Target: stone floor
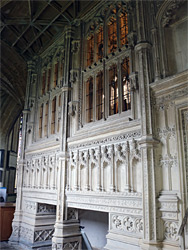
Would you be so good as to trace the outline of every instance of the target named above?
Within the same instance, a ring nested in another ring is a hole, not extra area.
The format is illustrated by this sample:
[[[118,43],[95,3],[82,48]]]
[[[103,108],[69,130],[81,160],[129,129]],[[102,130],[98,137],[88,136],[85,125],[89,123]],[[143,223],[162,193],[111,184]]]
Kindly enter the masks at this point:
[[[10,245],[9,245],[7,241],[4,241],[0,242],[0,250],[15,250],[15,248]]]

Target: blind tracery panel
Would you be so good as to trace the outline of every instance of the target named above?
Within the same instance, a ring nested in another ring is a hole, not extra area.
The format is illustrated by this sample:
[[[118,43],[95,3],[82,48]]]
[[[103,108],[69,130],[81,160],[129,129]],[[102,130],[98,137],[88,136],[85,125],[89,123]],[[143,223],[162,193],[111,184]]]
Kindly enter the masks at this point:
[[[42,79],[42,92],[41,90],[43,96],[45,93],[46,79],[46,72],[47,71],[43,72]]]
[[[59,95],[58,100],[58,113],[60,111],[61,103],[61,95]],[[57,132],[59,132],[60,128],[60,117],[58,117],[58,123],[57,128]],[[58,114],[58,116],[59,116],[59,115]]]
[[[45,117],[44,124],[44,136],[47,136],[48,128],[48,105],[49,107],[48,101],[45,106],[45,115],[44,119]]]
[[[51,119],[51,134],[54,134],[55,132],[55,122],[56,108],[56,97],[55,97],[52,102],[52,106]]]
[[[51,76],[51,69],[48,69],[48,79],[47,86],[47,90],[48,92],[50,88]]]
[[[58,70],[59,64],[58,61],[55,65],[54,70],[54,87],[58,86],[57,85],[58,77]]]
[[[43,104],[42,104],[39,109],[39,138],[42,138],[42,128],[43,114]]]

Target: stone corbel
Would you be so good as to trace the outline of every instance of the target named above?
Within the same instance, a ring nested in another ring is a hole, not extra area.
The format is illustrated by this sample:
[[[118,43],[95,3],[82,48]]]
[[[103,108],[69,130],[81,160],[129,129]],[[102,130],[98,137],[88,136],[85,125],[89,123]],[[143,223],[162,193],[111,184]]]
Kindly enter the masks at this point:
[[[35,98],[30,97],[29,100],[29,109],[32,110],[34,106],[35,102]]]
[[[79,76],[79,70],[75,69],[71,69],[73,70],[70,70],[70,80],[71,84],[74,84],[78,82]]]
[[[137,41],[137,37],[135,32],[131,32],[127,35],[128,39],[128,43],[129,47],[134,47],[136,45]]]
[[[74,54],[78,53],[78,52],[80,48],[80,40],[74,40],[73,39],[72,44],[71,52]]]
[[[68,115],[74,117],[77,111],[78,102],[76,101],[72,101],[68,103],[69,107]]]
[[[34,86],[37,82],[37,74],[32,74],[32,83]]]
[[[138,85],[139,87],[138,82],[138,72],[132,72],[131,74],[130,72],[129,79],[130,79],[131,91],[139,90],[138,89]]]
[[[31,123],[28,123],[28,127],[27,132],[29,134],[31,134],[33,130],[33,123],[29,122]]]

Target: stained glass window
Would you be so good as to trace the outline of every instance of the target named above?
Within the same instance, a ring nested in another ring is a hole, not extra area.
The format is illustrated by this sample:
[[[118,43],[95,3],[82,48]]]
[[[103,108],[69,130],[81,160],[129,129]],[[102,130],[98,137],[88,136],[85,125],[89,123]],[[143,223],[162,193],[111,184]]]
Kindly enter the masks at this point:
[[[96,116],[97,120],[99,120],[103,118],[104,110],[104,99],[103,82],[103,71],[100,71],[97,76],[96,81]]]
[[[115,52],[117,48],[117,24],[116,19],[115,17],[111,17],[110,22],[108,26],[108,52],[111,53]],[[114,11],[115,13],[115,10]]]
[[[118,112],[118,84],[117,69],[117,65],[115,64],[111,66],[109,70],[109,115],[117,114]]]
[[[103,27],[100,27],[99,32],[97,34],[97,61],[103,58],[103,48],[104,50],[103,45]]]
[[[122,79],[122,111],[126,111],[130,109],[131,109],[131,92],[130,88],[129,73],[129,59],[127,58],[125,58],[122,63],[121,65]]]
[[[92,122],[93,120],[93,79],[91,76],[86,83],[86,122]]]
[[[94,37],[92,34],[89,39],[87,41],[87,66],[91,66],[92,62],[93,64],[94,58]]]
[[[128,38],[127,40],[128,30],[128,26],[127,15],[128,14],[124,13],[120,16],[120,38],[121,46],[129,44],[128,43]]]

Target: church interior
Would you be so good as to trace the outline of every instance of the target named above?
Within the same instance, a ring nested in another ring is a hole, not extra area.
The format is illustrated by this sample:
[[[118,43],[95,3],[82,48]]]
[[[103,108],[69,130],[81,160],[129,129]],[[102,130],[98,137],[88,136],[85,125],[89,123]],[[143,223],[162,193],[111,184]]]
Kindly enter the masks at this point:
[[[15,210],[10,220],[11,232],[7,239],[9,245],[19,250],[131,250],[169,250],[188,249],[188,70],[188,2],[184,0],[51,0],[1,0],[0,6],[1,14],[0,31],[1,35],[0,104],[0,211],[13,204]],[[1,228],[8,222],[8,217],[2,215]]]

